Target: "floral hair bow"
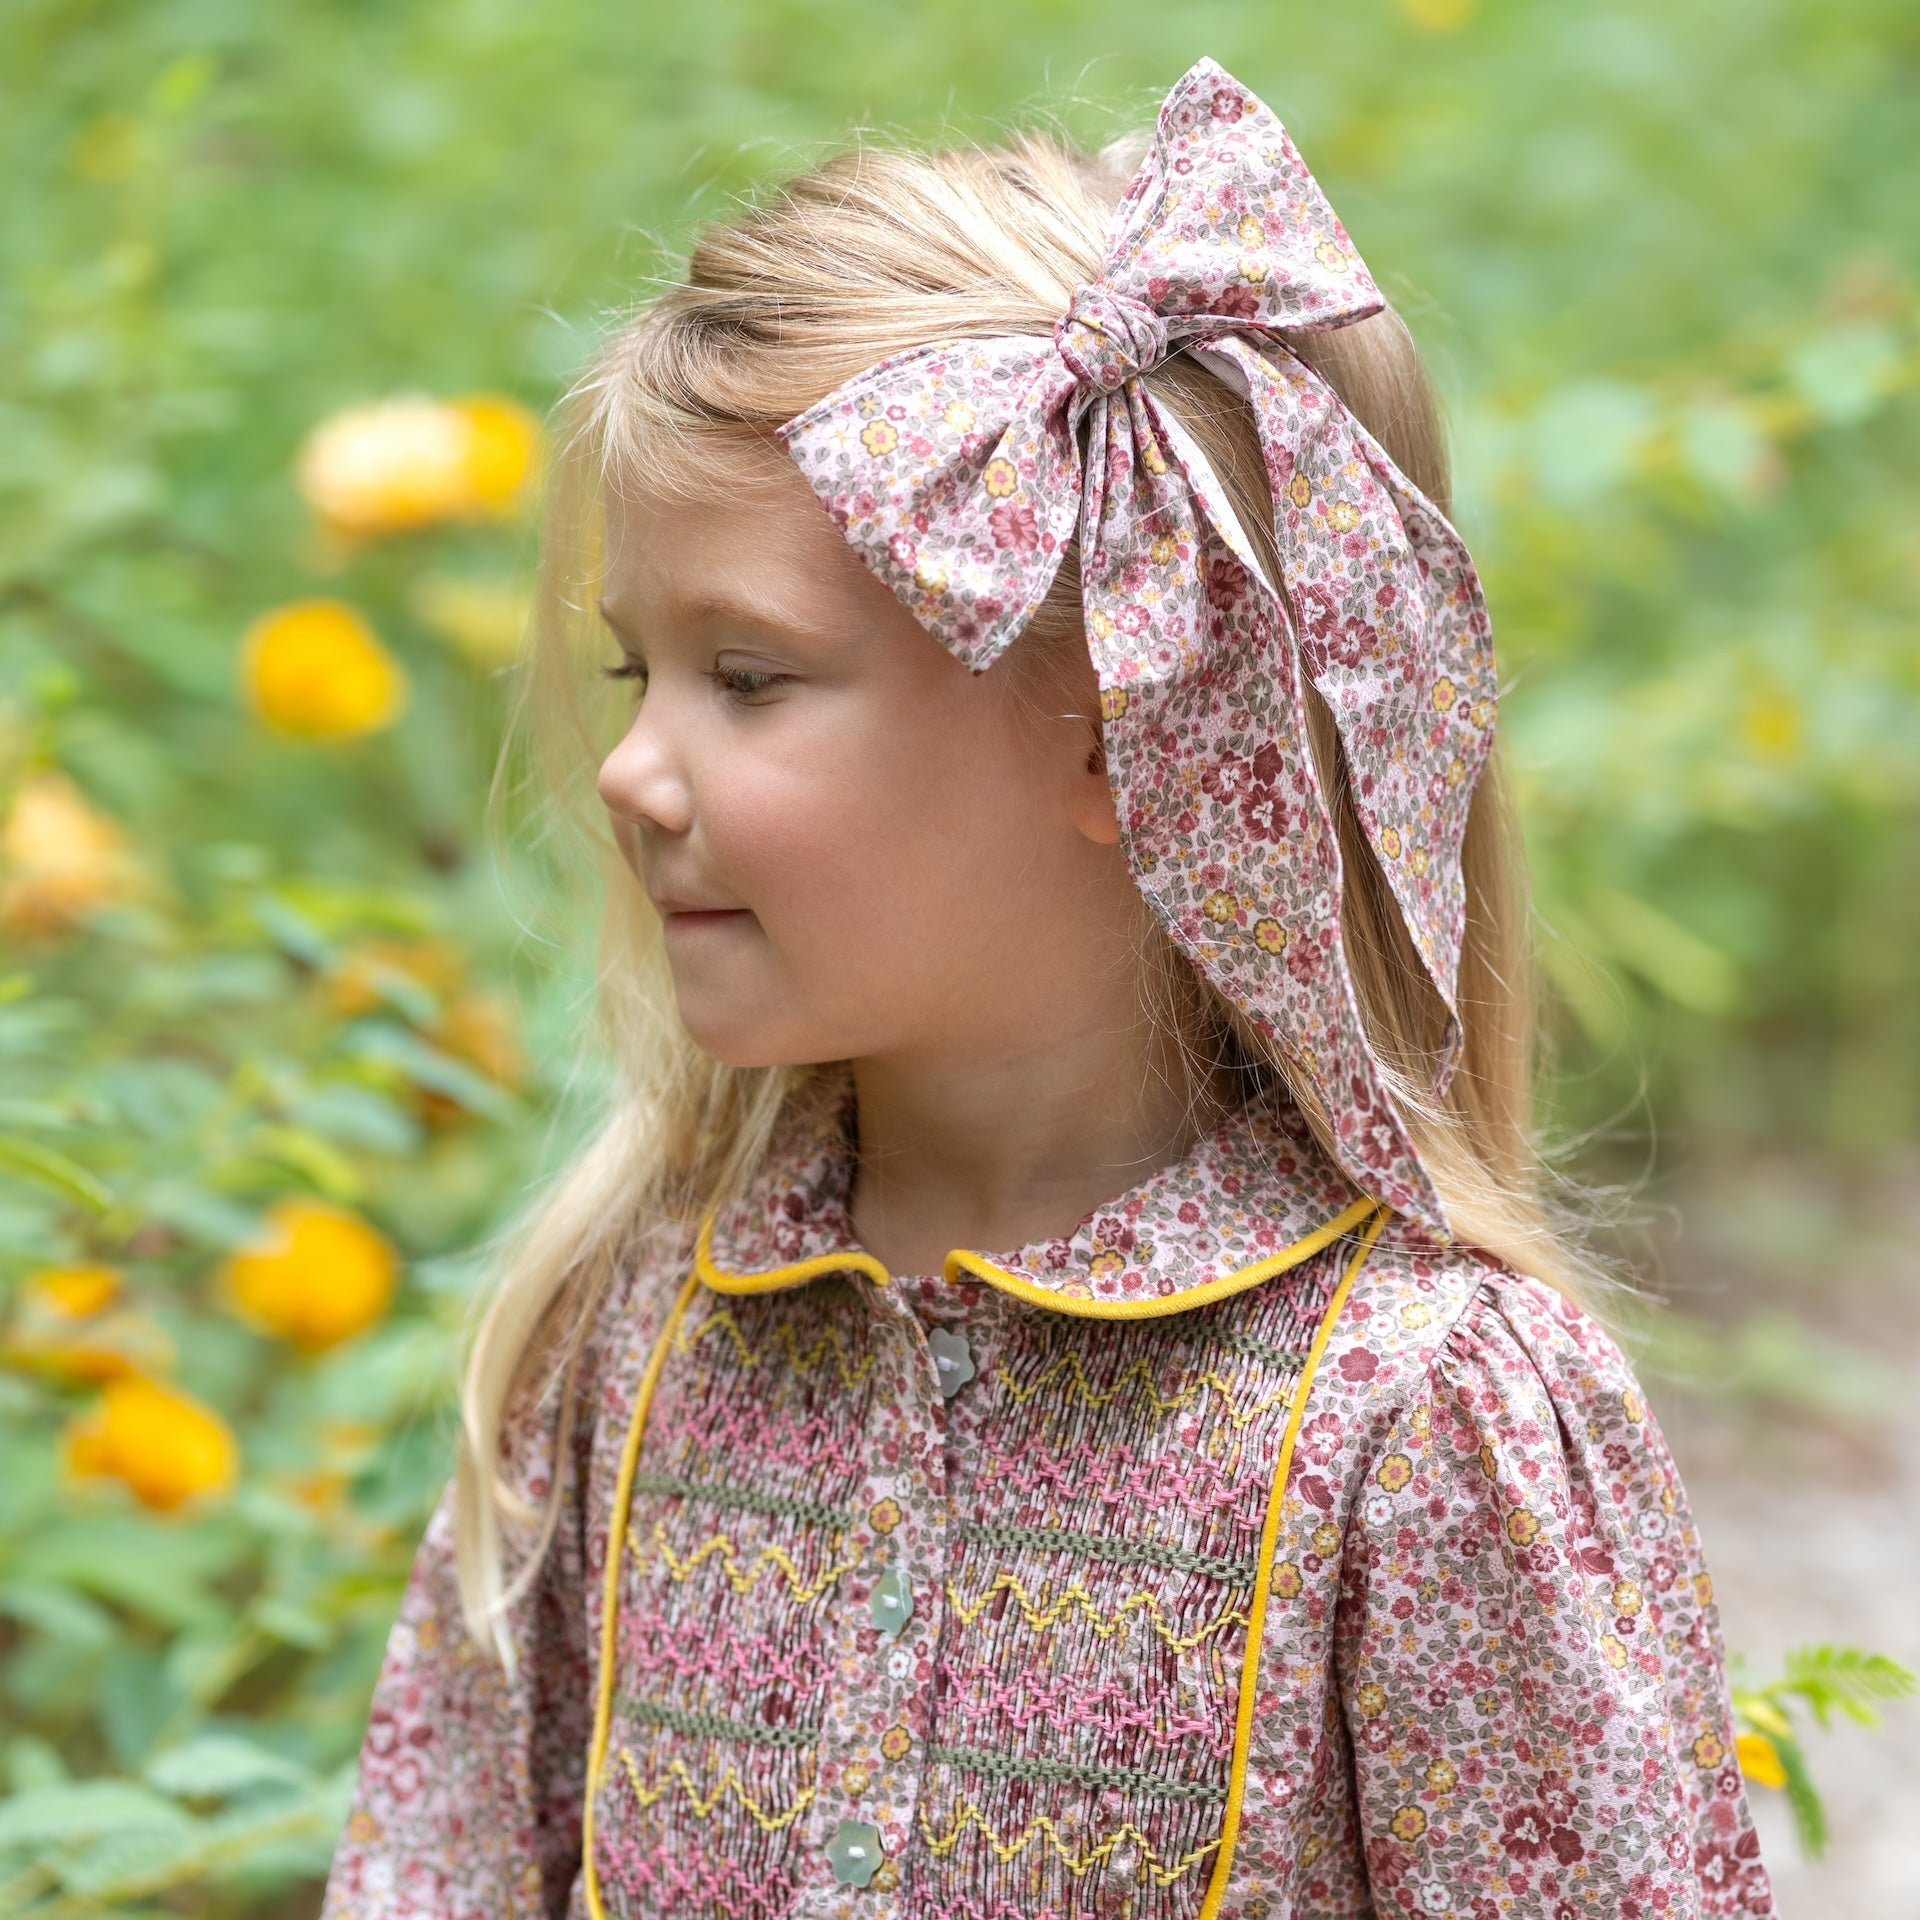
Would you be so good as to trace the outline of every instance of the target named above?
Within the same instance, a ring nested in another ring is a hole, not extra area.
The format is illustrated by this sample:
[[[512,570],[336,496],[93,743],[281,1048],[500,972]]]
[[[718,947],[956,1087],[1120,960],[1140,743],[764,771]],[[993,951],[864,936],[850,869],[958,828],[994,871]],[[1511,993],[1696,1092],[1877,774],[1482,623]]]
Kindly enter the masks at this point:
[[[1309,748],[1303,681],[1311,681],[1336,717],[1354,808],[1451,1020],[1435,1091],[1443,1091],[1459,1052],[1455,988],[1465,919],[1461,851],[1469,799],[1491,745],[1496,683],[1489,622],[1472,559],[1446,519],[1278,332],[1338,326],[1381,310],[1385,302],[1277,117],[1210,59],[1201,59],[1166,97],[1153,146],[1117,209],[1100,277],[1079,289],[1050,335],[944,339],[894,356],[855,377],[779,429],[794,459],[861,556],[933,634],[976,673],[1000,657],[1048,592],[1068,543],[1079,545],[1088,646],[1100,681],[1107,763],[1134,879],[1175,942],[1321,1093],[1343,1167],[1365,1192],[1446,1232],[1442,1210],[1367,1041],[1341,938],[1341,856]],[[1137,377],[1184,351],[1249,398],[1266,457],[1286,599],[1265,577],[1214,471]]]

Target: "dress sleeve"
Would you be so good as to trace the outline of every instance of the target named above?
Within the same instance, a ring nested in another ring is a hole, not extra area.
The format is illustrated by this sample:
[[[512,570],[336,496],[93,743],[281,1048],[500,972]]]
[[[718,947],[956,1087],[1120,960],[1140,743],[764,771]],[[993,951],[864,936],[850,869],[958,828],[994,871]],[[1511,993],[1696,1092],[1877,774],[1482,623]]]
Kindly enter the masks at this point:
[[[1542,1284],[1502,1273],[1480,1287],[1370,1460],[1346,1554],[1335,1653],[1340,1703],[1352,1745],[1356,1807],[1374,1903],[1381,1913],[1637,1920],[1772,1915],[1773,1903],[1737,1762],[1719,1622],[1695,1527],[1669,1451],[1620,1350],[1589,1316]]]
[[[373,1698],[352,1809],[332,1864],[321,1920],[562,1920],[578,1872],[584,1766],[590,1738],[592,1669],[583,1597],[586,1589],[582,1492],[591,1442],[591,1349],[575,1375],[576,1426],[558,1524],[538,1576],[508,1614],[518,1660],[513,1678],[466,1633],[456,1582],[452,1486],[445,1491],[418,1549]],[[558,1393],[536,1408],[522,1401],[506,1421],[511,1474],[530,1499],[543,1497],[557,1465]]]

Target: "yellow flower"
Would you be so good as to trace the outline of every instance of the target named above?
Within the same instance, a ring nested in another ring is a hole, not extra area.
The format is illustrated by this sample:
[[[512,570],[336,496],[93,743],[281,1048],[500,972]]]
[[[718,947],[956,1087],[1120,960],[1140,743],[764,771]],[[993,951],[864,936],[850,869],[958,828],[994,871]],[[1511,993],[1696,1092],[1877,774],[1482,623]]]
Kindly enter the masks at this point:
[[[1377,1683],[1367,1683],[1358,1690],[1355,1700],[1357,1710],[1362,1717],[1373,1717],[1383,1711],[1386,1701],[1385,1689]]]
[[[1418,1805],[1408,1804],[1397,1809],[1389,1823],[1389,1831],[1398,1839],[1404,1842],[1410,1842],[1416,1839],[1424,1832],[1427,1822],[1425,1812]]]
[[[875,1530],[883,1534],[891,1532],[900,1522],[904,1513],[896,1500],[889,1496],[881,1499],[870,1509],[869,1520]]]
[[[1390,1491],[1398,1491],[1409,1483],[1413,1475],[1413,1465],[1408,1455],[1396,1452],[1388,1455],[1382,1460],[1374,1476],[1378,1484]]]
[[[1283,1600],[1297,1597],[1301,1589],[1301,1576],[1297,1566],[1289,1562],[1274,1566],[1269,1588],[1273,1595]]]
[[[1457,1773],[1453,1764],[1443,1759],[1436,1759],[1426,1768],[1425,1779],[1428,1787],[1436,1793],[1448,1793],[1457,1781]]]
[[[1335,242],[1329,240],[1321,242],[1315,249],[1316,258],[1325,266],[1336,272],[1346,271],[1351,264],[1349,255]]]
[[[1237,903],[1231,891],[1217,890],[1206,895],[1202,904],[1202,910],[1206,918],[1216,924],[1225,924],[1234,918]]]
[[[310,739],[349,739],[382,729],[398,718],[406,703],[406,675],[357,611],[339,600],[320,598],[289,603],[267,612],[254,622],[243,639],[240,665],[241,685],[251,707],[262,720],[279,732]]]
[[[18,789],[0,827],[0,926],[19,936],[54,936],[82,923],[95,908],[126,898],[137,890],[138,871],[117,823],[91,806],[64,774],[49,770],[30,777]]]
[[[397,1259],[387,1240],[358,1217],[323,1203],[297,1198],[280,1201],[268,1210],[266,1237],[232,1254],[222,1275],[231,1298],[243,1316],[308,1352],[322,1351],[361,1333],[385,1313],[395,1283]]]
[[[535,417],[519,403],[501,396],[481,394],[445,402],[420,394],[405,394],[340,412],[319,424],[308,436],[295,459],[296,486],[324,525],[347,536],[369,537],[398,533],[451,520],[502,513],[516,504],[532,472],[539,431]]]
[[[1311,1541],[1313,1550],[1324,1559],[1332,1558],[1340,1549],[1341,1539],[1339,1530],[1330,1524],[1324,1522],[1315,1528]]]
[[[1710,1730],[1699,1735],[1693,1743],[1691,1751],[1695,1764],[1703,1769],[1714,1769],[1721,1765],[1727,1756],[1725,1746],[1716,1733]]]
[[[861,443],[869,453],[877,457],[892,452],[898,444],[898,432],[892,423],[884,420],[874,420],[862,429],[860,436]]]
[[[880,1745],[882,1753],[888,1760],[899,1761],[911,1748],[911,1736],[903,1725],[896,1724],[888,1728],[881,1738]]]
[[[1004,458],[997,457],[988,462],[984,470],[983,479],[987,491],[993,498],[1006,498],[1014,493],[1018,485],[1018,472],[1012,463]]]
[[[1241,243],[1249,248],[1263,245],[1265,241],[1265,230],[1259,218],[1249,212],[1241,218],[1236,231]]]
[[[945,570],[931,563],[922,563],[916,570],[915,577],[916,583],[924,593],[936,596],[945,594],[949,583],[949,577]]]
[[[1622,1393],[1622,1409],[1627,1421],[1638,1425],[1645,1417],[1645,1402],[1636,1390],[1629,1388]]]
[[[1638,1614],[1643,1604],[1642,1592],[1638,1584],[1631,1580],[1620,1580],[1614,1587],[1612,1597],[1615,1610],[1622,1615],[1631,1616]]]
[[[842,1771],[841,1782],[844,1789],[848,1794],[857,1796],[863,1793],[871,1782],[871,1771],[867,1764],[857,1760],[846,1765]]]
[[[1170,535],[1163,534],[1155,537],[1150,546],[1150,557],[1156,565],[1166,565],[1176,557],[1179,543]]]
[[[1426,874],[1429,864],[1428,850],[1422,846],[1415,846],[1408,851],[1408,864],[1416,877],[1422,877]]]
[[[1432,704],[1436,711],[1445,711],[1452,706],[1456,698],[1456,688],[1449,678],[1442,676],[1435,682],[1431,695]]]
[[[505,396],[484,393],[456,398],[450,408],[465,424],[467,437],[463,466],[469,498],[467,511],[504,515],[515,508],[534,472],[539,436],[539,420],[526,406]]]
[[[1148,435],[1141,441],[1141,451],[1143,463],[1149,471],[1156,475],[1164,475],[1168,469],[1167,460],[1157,440]]]
[[[1334,531],[1343,533],[1352,530],[1360,522],[1361,514],[1357,506],[1348,501],[1337,501],[1328,509],[1328,522]]]
[[[117,1272],[107,1267],[82,1265],[41,1269],[29,1275],[23,1286],[28,1304],[63,1319],[86,1319],[100,1312],[117,1298],[121,1285]]]
[[[1283,925],[1271,917],[1264,917],[1256,921],[1253,930],[1256,943],[1266,952],[1277,953],[1283,951],[1287,943],[1287,932]]]
[[[1104,1248],[1097,1252],[1089,1262],[1089,1271],[1096,1274],[1119,1271],[1125,1269],[1126,1263],[1124,1255],[1114,1248]]]
[[[1511,1540],[1517,1545],[1526,1546],[1538,1535],[1540,1523],[1536,1515],[1523,1508],[1517,1508],[1508,1514],[1506,1529]]]
[[[1803,723],[1800,708],[1791,698],[1777,691],[1763,689],[1755,692],[1748,700],[1741,715],[1741,727],[1748,746],[1759,759],[1775,762],[1791,761],[1799,755],[1803,742]]]
[[[509,1003],[498,996],[468,993],[455,1000],[429,1035],[443,1051],[474,1066],[497,1084],[516,1091],[525,1086],[528,1068]],[[470,1111],[458,1101],[431,1088],[418,1088],[415,1096],[424,1118],[432,1125],[445,1127],[468,1119]]]
[[[1470,21],[1477,9],[1477,0],[1401,0],[1402,10],[1413,23],[1427,31],[1437,33],[1457,31]]]
[[[1312,491],[1311,483],[1305,473],[1296,473],[1287,488],[1288,496],[1296,507],[1304,509],[1310,502]]]
[[[473,666],[486,671],[510,664],[519,654],[526,631],[532,603],[529,591],[512,582],[469,580],[430,576],[417,583],[408,597],[415,614]]]
[[[1750,1783],[1777,1789],[1785,1787],[1787,1776],[1777,1748],[1766,1735],[1755,1732],[1742,1732],[1736,1738],[1736,1753],[1742,1775]]]
[[[954,401],[945,408],[943,416],[946,423],[957,430],[964,432],[973,426],[976,416],[973,409],[964,402]]]
[[[1388,859],[1397,859],[1401,853],[1402,845],[1401,835],[1397,829],[1389,825],[1382,829],[1379,838],[1380,849]]]
[[[1103,719],[1107,721],[1116,720],[1126,712],[1129,702],[1129,696],[1125,688],[1113,687],[1101,690],[1101,711]]]
[[[1601,1637],[1601,1649],[1606,1662],[1617,1670],[1625,1668],[1628,1658],[1628,1653],[1625,1645],[1615,1634],[1607,1633]]]
[[[69,1471],[83,1478],[118,1478],[148,1508],[170,1512],[194,1497],[222,1492],[235,1481],[239,1450],[231,1430],[214,1411],[189,1396],[138,1375],[111,1382],[93,1407],[68,1427],[64,1454]]]

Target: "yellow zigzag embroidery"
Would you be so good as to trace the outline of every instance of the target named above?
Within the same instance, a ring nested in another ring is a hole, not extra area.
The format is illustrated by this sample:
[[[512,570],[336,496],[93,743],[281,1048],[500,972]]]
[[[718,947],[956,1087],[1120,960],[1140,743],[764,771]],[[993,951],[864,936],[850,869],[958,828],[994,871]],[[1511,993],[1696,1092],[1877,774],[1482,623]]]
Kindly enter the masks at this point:
[[[1191,1404],[1204,1386],[1212,1388],[1224,1403],[1227,1417],[1239,1428],[1275,1408],[1291,1405],[1292,1388],[1285,1389],[1243,1409],[1235,1400],[1232,1384],[1211,1370],[1172,1396],[1163,1395],[1156,1385],[1150,1365],[1144,1358],[1131,1362],[1109,1391],[1096,1390],[1088,1379],[1078,1350],[1071,1350],[1024,1389],[1005,1369],[998,1369],[998,1376],[1016,1402],[1024,1402],[1050,1386],[1062,1371],[1072,1373],[1071,1391],[1091,1407],[1102,1407],[1119,1399],[1127,1388],[1137,1381],[1156,1415]]]
[[[919,1815],[920,1827],[931,1851],[938,1856],[951,1852],[971,1826],[978,1826],[1002,1864],[1028,1848],[1037,1837],[1043,1837],[1062,1863],[1078,1877],[1103,1864],[1115,1848],[1130,1839],[1139,1846],[1155,1883],[1164,1886],[1179,1879],[1220,1845],[1218,1837],[1204,1844],[1170,1867],[1162,1865],[1147,1836],[1130,1822],[1109,1834],[1085,1853],[1075,1854],[1046,1815],[1033,1819],[1015,1842],[1005,1843],[973,1802],[967,1801],[954,1825],[943,1838],[934,1832],[923,1806]]]
[[[721,1533],[711,1536],[683,1560],[676,1557],[666,1540],[664,1522],[655,1521],[652,1540],[674,1581],[683,1582],[711,1555],[720,1554],[727,1577],[737,1593],[744,1594],[754,1585],[763,1567],[771,1561],[786,1577],[793,1604],[806,1604],[818,1598],[861,1562],[859,1555],[830,1567],[810,1584],[787,1552],[778,1545],[763,1546],[744,1573],[737,1561],[731,1536]],[[628,1544],[638,1566],[646,1567],[645,1549],[631,1536]]]
[[[969,1626],[1003,1587],[1016,1594],[1026,1626],[1035,1631],[1052,1626],[1077,1602],[1099,1635],[1109,1638],[1118,1632],[1129,1612],[1145,1608],[1152,1628],[1173,1650],[1186,1652],[1231,1624],[1247,1624],[1247,1614],[1231,1607],[1189,1636],[1182,1637],[1166,1624],[1159,1596],[1142,1590],[1125,1598],[1111,1615],[1103,1615],[1092,1595],[1077,1579],[1056,1599],[1042,1604],[1035,1602],[1017,1576],[1003,1569],[972,1606],[965,1605],[953,1583],[948,1583],[948,1598],[958,1620]]]
[[[771,1816],[743,1789],[737,1770],[730,1766],[704,1801],[685,1763],[677,1757],[669,1762],[667,1773],[679,1779],[698,1818],[709,1819],[728,1789],[764,1831],[775,1832],[789,1825],[809,1804],[816,1789],[810,1784],[802,1788],[786,1812]],[[667,1784],[650,1789],[643,1782],[631,1751],[623,1745],[618,1752],[633,1790],[643,1810],[654,1805],[669,1791]]]
[[[789,1368],[803,1374],[832,1359],[842,1387],[851,1388],[864,1383],[873,1368],[874,1358],[871,1352],[855,1362],[843,1358],[849,1345],[839,1331],[828,1327],[803,1348],[791,1322],[777,1321],[767,1344],[783,1351]],[[678,1332],[675,1354],[684,1355],[712,1329],[730,1336],[743,1366],[755,1366],[766,1356],[767,1345],[754,1349],[745,1338],[732,1308],[716,1307],[695,1327]]]

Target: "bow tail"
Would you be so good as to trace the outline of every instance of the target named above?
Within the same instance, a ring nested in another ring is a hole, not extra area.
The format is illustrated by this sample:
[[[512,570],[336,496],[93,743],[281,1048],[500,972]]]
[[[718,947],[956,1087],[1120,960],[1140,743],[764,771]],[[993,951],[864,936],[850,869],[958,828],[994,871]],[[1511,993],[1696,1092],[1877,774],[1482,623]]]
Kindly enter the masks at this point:
[[[1089,443],[1082,565],[1090,644],[1100,680],[1109,771],[1133,877],[1164,928],[1215,988],[1282,1048],[1299,1080],[1316,1090],[1342,1165],[1361,1189],[1445,1234],[1445,1217],[1368,1043],[1341,936],[1341,864],[1335,831],[1314,771],[1297,660],[1279,603],[1204,508],[1219,485],[1136,384],[1097,403]]]
[[[1314,371],[1283,350],[1269,357],[1241,340],[1217,342],[1245,372],[1272,484],[1278,541],[1297,643],[1309,677],[1329,706],[1348,756],[1354,812],[1395,899],[1411,942],[1447,1013],[1446,1032],[1432,1081],[1435,1095],[1445,1091],[1459,1057],[1458,968],[1466,921],[1461,855],[1469,795],[1490,751],[1496,686],[1489,621],[1472,561],[1448,523]]]

